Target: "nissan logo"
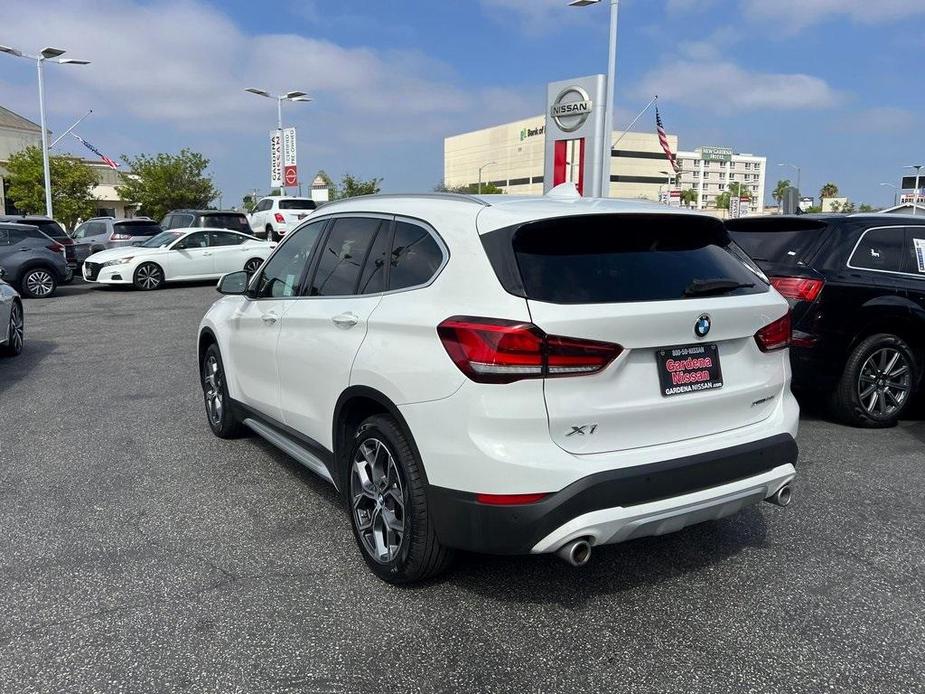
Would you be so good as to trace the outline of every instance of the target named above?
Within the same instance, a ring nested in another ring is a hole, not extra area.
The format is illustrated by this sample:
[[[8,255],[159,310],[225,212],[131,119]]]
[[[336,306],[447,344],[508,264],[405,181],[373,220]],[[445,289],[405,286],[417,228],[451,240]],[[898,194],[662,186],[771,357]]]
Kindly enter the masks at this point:
[[[559,128],[565,132],[574,132],[583,126],[590,116],[593,109],[593,104],[588,93],[582,87],[572,86],[565,89],[556,97],[551,108],[551,115]]]
[[[702,314],[697,320],[694,327],[694,331],[697,336],[703,338],[711,331],[711,317],[707,314]]]

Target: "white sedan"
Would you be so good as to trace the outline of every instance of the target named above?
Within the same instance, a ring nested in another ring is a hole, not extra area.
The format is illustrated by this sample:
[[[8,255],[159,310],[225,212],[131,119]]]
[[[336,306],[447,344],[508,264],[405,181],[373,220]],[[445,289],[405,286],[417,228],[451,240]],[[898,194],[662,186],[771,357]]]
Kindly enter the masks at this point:
[[[132,284],[140,290],[154,290],[171,281],[216,279],[229,272],[244,270],[253,273],[259,268],[276,244],[262,241],[246,234],[223,229],[193,228],[165,231],[138,245],[105,250],[89,256],[83,263],[83,279],[89,282],[118,285]]]

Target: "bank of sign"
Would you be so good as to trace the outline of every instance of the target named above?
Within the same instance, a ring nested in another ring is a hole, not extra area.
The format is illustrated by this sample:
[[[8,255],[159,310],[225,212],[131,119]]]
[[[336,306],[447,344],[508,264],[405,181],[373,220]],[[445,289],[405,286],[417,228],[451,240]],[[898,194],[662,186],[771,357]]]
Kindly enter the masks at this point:
[[[282,131],[274,129],[270,131],[271,163],[271,178],[270,187],[281,187],[283,183],[283,166],[282,143]]]
[[[536,128],[525,128],[521,129],[520,134],[520,141],[523,141],[528,138],[537,136],[545,134],[545,126],[541,126]]]
[[[701,157],[704,161],[719,161],[726,162],[731,161],[733,154],[733,150],[729,148],[715,147],[703,147],[700,149]]]
[[[563,90],[554,101],[551,110],[551,115],[559,128],[565,132],[574,132],[583,126],[590,116],[593,110],[593,104],[588,93],[582,87],[572,86]]]

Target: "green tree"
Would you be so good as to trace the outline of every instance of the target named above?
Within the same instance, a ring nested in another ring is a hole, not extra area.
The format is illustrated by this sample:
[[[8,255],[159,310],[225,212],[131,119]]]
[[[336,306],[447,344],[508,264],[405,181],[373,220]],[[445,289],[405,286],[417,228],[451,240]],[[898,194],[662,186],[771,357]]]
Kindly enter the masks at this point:
[[[751,200],[752,198],[751,192],[741,183],[737,182],[729,183],[726,191],[717,196],[716,203],[717,209],[724,209],[728,210],[730,205],[730,196],[734,195]]]
[[[841,212],[847,214],[855,213],[856,209],[855,203],[850,201],[846,201],[841,207]]]
[[[252,194],[248,194],[242,197],[242,207],[246,213],[252,213],[258,201],[256,197]]]
[[[693,189],[686,189],[681,191],[680,200],[681,198],[681,203],[689,207],[696,205],[697,201],[697,191]]]
[[[829,182],[822,187],[820,191],[820,198],[831,198],[838,197],[839,189],[837,185],[833,183]]]
[[[335,187],[334,192],[334,199],[341,199],[367,195],[373,195],[380,192],[380,185],[383,179],[381,178],[375,178],[364,180],[356,177],[346,172],[342,178],[340,184]]]
[[[96,199],[92,191],[100,180],[99,175],[94,169],[80,159],[64,156],[52,156],[49,163],[52,187],[52,204],[55,217],[69,229],[75,226],[78,219],[93,216],[96,210]],[[7,164],[9,188],[8,195],[20,212],[27,214],[45,214],[44,168],[41,149],[36,146],[31,146],[11,155]]]
[[[778,180],[771,197],[777,202],[779,207],[780,207],[787,189],[791,187],[791,181],[788,179]]]
[[[121,175],[123,185],[117,187],[117,191],[123,201],[137,203],[144,214],[158,220],[172,209],[187,208],[206,208],[213,199],[220,197],[220,192],[215,188],[211,176],[205,173],[210,161],[201,154],[185,148],[176,154],[160,153],[153,155],[139,155],[133,158],[123,154],[123,158],[129,165],[133,173]]]
[[[864,203],[860,203],[858,207],[858,211],[862,213],[867,213],[874,212],[875,208],[872,205]]]
[[[474,195],[480,194],[479,187],[477,183],[464,186],[456,186],[454,187],[448,186],[444,183],[440,183],[434,187],[434,192],[445,192]],[[499,195],[505,192],[502,188],[484,180],[481,185],[481,195]]]
[[[843,207],[841,202],[836,200],[829,204],[829,208],[831,212],[837,214],[843,212]]]

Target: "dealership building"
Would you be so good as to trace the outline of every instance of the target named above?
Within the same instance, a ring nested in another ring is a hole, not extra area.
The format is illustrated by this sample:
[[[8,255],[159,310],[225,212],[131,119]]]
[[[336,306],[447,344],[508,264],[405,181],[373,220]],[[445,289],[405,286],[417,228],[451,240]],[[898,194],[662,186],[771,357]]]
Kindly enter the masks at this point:
[[[692,151],[678,151],[678,136],[669,134],[668,141],[681,166],[680,185],[676,182],[654,128],[652,133],[614,131],[612,142],[617,143],[611,154],[610,197],[625,198],[664,199],[670,189],[694,189],[697,193],[697,209],[714,208],[717,196],[732,182],[739,182],[752,194],[749,211],[760,211],[764,205],[766,158],[747,154],[739,154],[728,148],[702,147]],[[444,183],[450,189],[478,184],[480,167],[482,183],[490,183],[511,194],[542,195],[544,190],[545,116],[530,118],[446,138],[444,142]]]

